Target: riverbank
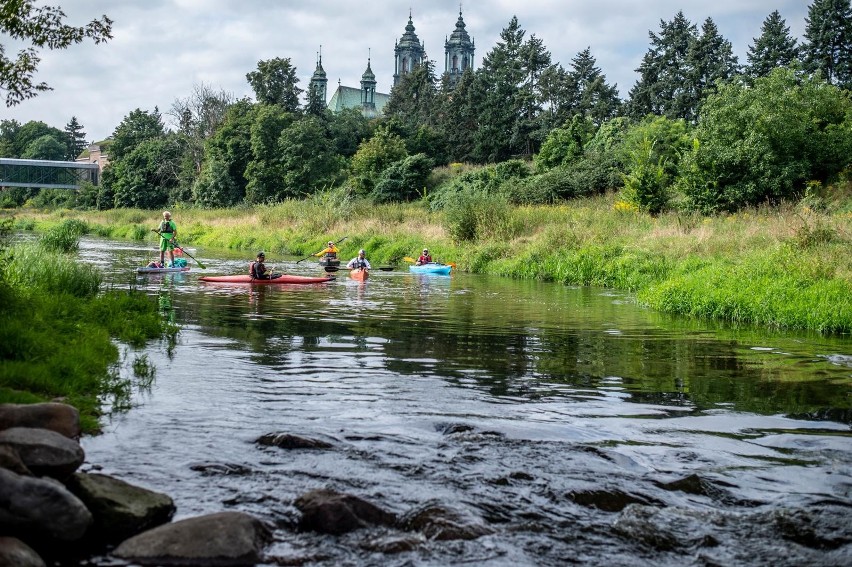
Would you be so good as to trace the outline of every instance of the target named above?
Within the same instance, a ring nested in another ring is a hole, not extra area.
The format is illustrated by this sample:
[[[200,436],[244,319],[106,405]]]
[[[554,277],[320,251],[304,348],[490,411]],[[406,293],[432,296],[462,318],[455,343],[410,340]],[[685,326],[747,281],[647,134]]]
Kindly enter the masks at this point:
[[[800,205],[746,210],[736,214],[710,217],[673,213],[650,217],[618,202],[613,194],[547,207],[479,207],[466,220],[472,240],[455,243],[450,236],[459,221],[431,211],[423,203],[379,205],[356,201],[332,204],[314,200],[287,202],[271,206],[212,210],[173,210],[182,244],[246,251],[248,259],[261,248],[270,260],[279,255],[306,256],[323,248],[326,240],[346,238],[339,246],[344,259],[365,248],[372,263],[404,263],[403,258],[416,256],[425,245],[436,260],[456,263],[459,270],[576,285],[592,285],[632,291],[643,305],[668,313],[783,329],[802,329],[828,333],[852,333],[852,255],[847,253],[852,242],[852,213],[845,207],[833,212]],[[69,217],[84,221],[92,233],[107,237],[155,241],[150,229],[160,217],[160,211],[129,210],[44,212],[24,209],[15,211],[17,228],[41,230]]]
[[[0,403],[30,403],[61,400],[79,409],[83,432],[90,433],[98,431],[105,404],[115,410],[129,406],[131,381],[119,376],[115,368],[121,357],[119,346],[140,347],[150,340],[176,332],[157,312],[157,304],[139,292],[101,289],[101,276],[93,266],[77,261],[75,255],[79,235],[86,227],[73,221],[64,221],[53,226],[32,243],[11,245],[7,242],[8,224],[0,228],[0,254],[4,258],[0,283]],[[145,356],[133,359],[134,379],[141,384],[152,379],[152,370]]]

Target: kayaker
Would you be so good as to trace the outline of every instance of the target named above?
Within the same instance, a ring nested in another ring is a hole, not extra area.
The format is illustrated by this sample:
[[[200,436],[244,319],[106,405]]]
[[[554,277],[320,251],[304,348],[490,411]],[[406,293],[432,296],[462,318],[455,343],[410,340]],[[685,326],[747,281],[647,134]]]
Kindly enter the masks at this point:
[[[314,256],[321,257],[332,260],[337,259],[337,255],[339,251],[336,247],[334,241],[329,241],[326,248],[318,253],[314,254]]]
[[[431,256],[429,253],[428,249],[424,248],[421,255],[417,260],[415,265],[422,265],[434,262],[433,261]]]
[[[267,268],[264,263],[265,261],[265,253],[262,251],[257,254],[256,260],[250,264],[249,273],[252,279],[271,279],[273,267]]]
[[[164,266],[165,252],[168,251],[170,260],[169,268],[174,264],[174,253],[177,230],[175,222],[171,219],[171,215],[169,211],[163,211],[163,219],[158,228],[154,229],[160,236],[160,264]]]
[[[371,265],[365,256],[365,249],[360,249],[357,256],[350,260],[347,264],[347,269],[371,269]]]

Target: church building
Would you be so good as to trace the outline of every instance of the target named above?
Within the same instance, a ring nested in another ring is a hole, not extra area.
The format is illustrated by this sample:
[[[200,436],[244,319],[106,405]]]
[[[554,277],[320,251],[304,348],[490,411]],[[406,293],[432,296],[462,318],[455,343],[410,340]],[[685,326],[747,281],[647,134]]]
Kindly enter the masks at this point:
[[[367,118],[374,118],[382,115],[390,95],[376,91],[377,83],[368,58],[367,67],[361,78],[360,88],[342,86],[338,80],[338,86],[330,100],[327,99],[328,78],[322,66],[322,58],[320,53],[317,62],[317,66],[310,80],[309,89],[316,97],[332,111],[336,113],[348,108],[358,108]],[[455,29],[445,41],[445,56],[444,73],[452,87],[456,84],[466,69],[473,69],[475,45],[468,33],[460,10]],[[416,36],[411,14],[402,37],[396,41],[394,49],[394,63],[393,86],[397,85],[402,78],[426,59],[425,44]]]

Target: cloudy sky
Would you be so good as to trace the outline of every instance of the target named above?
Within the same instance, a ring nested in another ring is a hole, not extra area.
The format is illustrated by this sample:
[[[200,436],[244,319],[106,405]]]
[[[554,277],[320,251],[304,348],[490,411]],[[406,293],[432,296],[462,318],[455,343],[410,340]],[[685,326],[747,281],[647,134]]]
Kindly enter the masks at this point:
[[[131,110],[159,108],[165,118],[175,99],[188,97],[196,85],[203,84],[241,96],[253,96],[245,77],[260,61],[276,57],[289,58],[297,69],[301,87],[306,88],[322,45],[323,66],[328,75],[330,94],[340,80],[343,85],[358,87],[370,53],[380,92],[390,92],[394,62],[393,43],[402,36],[411,9],[416,32],[439,72],[443,72],[443,43],[455,26],[460,4],[454,0],[353,2],[340,0],[293,1],[289,0],[125,0],[109,3],[74,0],[43,0],[36,4],[61,5],[71,24],[81,25],[104,13],[113,20],[113,40],[97,46],[89,42],[59,52],[44,51],[37,78],[55,89],[11,108],[0,106],[0,118],[13,118],[22,123],[36,119],[61,129],[75,115],[91,141],[105,139]],[[496,0],[466,0],[462,7],[467,29],[476,42],[476,67],[515,14],[523,30],[542,39],[553,60],[567,68],[575,55],[588,46],[610,84],[616,84],[624,97],[637,79],[635,71],[649,46],[649,31],[659,32],[661,20],[670,21],[680,9],[697,26],[711,16],[742,62],[767,15],[778,9],[794,37],[801,41],[810,0]],[[9,56],[21,46],[0,35]]]

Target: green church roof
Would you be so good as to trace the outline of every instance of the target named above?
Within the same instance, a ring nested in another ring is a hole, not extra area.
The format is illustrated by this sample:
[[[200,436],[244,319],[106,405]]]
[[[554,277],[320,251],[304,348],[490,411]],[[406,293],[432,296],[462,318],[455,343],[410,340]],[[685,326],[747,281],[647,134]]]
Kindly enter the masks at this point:
[[[361,109],[361,90],[357,88],[342,86],[338,86],[327,106],[332,112],[336,113],[349,108]],[[376,112],[365,113],[369,118],[382,115],[384,107],[390,98],[389,94],[375,92],[374,97]]]

